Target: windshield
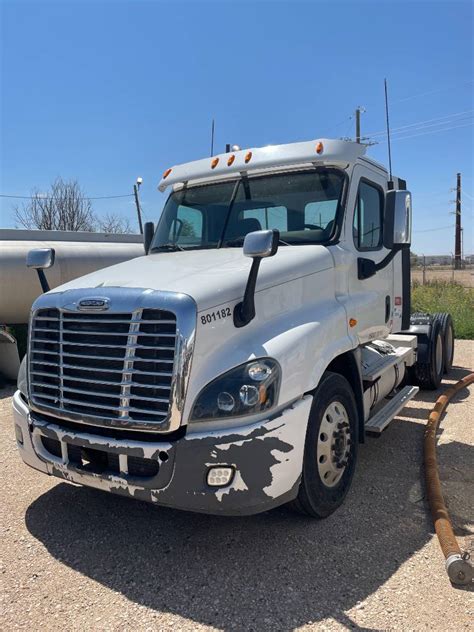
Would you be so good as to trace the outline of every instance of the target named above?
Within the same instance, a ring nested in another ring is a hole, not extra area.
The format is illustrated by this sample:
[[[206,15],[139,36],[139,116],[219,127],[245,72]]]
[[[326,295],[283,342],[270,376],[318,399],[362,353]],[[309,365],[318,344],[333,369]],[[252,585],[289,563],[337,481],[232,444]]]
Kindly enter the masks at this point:
[[[165,204],[150,251],[200,249],[242,246],[245,235],[251,232],[264,229],[279,229],[281,241],[291,244],[311,244],[327,242],[334,233],[343,190],[344,174],[339,169],[317,168],[312,170],[247,178],[186,188],[172,193]]]

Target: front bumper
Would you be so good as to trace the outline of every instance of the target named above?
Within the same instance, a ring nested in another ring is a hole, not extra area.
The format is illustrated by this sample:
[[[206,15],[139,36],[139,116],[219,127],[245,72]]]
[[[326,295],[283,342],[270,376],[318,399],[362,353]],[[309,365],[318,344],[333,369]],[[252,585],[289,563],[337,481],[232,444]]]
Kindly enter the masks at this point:
[[[248,515],[262,512],[296,498],[301,474],[306,430],[312,399],[311,395],[304,397],[271,418],[257,423],[236,428],[198,433],[189,432],[179,440],[154,442],[111,438],[90,433],[63,428],[57,423],[34,418],[18,390],[13,399],[13,410],[17,436],[17,444],[23,461],[35,469],[71,482],[166,506],[192,511],[228,515]],[[210,466],[233,466],[235,473],[230,485],[221,488],[211,487],[207,484],[207,473]],[[82,451],[106,456],[107,463],[117,463],[116,471],[105,466],[98,469],[72,456]],[[133,462],[153,463],[156,469],[143,476],[131,471],[127,466]],[[50,445],[58,446],[57,450],[49,451]]]

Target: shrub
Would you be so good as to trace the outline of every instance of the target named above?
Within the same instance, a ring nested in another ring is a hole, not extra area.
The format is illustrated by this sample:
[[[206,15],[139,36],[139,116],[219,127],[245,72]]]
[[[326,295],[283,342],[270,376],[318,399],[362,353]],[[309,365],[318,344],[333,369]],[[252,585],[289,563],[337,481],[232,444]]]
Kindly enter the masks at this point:
[[[412,303],[412,312],[449,312],[453,319],[456,338],[469,339],[474,339],[474,293],[473,289],[464,287],[458,283],[438,280],[428,282],[424,285],[416,281],[412,285],[411,295]]]

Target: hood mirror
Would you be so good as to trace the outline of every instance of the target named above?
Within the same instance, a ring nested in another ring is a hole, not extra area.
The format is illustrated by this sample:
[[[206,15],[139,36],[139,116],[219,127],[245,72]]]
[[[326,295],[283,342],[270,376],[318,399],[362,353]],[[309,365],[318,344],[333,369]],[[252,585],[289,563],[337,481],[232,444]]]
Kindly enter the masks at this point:
[[[152,222],[146,222],[144,226],[144,244],[145,254],[147,255],[149,252],[150,248],[153,238],[155,230],[154,223]]]
[[[55,257],[55,250],[51,248],[39,248],[28,251],[27,257],[26,264],[28,268],[39,269],[48,269],[54,265]]]
[[[279,231],[275,230],[261,230],[253,232],[247,234],[244,240],[243,251],[245,256],[253,258],[265,258],[276,254],[279,242]]]
[[[245,236],[243,248],[244,255],[253,259],[244,295],[243,301],[239,303],[235,306],[233,315],[234,325],[239,328],[248,324],[255,316],[255,294],[256,282],[260,263],[263,258],[270,257],[276,254],[280,239],[280,234],[278,230],[262,230],[249,233]]]
[[[55,261],[55,250],[52,248],[41,248],[30,250],[27,255],[26,264],[28,268],[36,269],[43,292],[47,292],[51,289],[45,275],[44,270],[53,266]]]

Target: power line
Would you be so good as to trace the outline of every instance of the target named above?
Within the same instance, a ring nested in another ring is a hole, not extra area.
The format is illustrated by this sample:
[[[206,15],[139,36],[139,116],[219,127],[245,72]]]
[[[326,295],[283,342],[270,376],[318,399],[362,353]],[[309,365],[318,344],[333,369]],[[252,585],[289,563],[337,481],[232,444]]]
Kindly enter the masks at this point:
[[[445,87],[427,91],[420,93],[411,94],[404,97],[398,99],[392,100],[392,104],[394,104],[406,101],[424,96],[441,92],[450,91],[457,94],[460,87],[470,84],[474,83],[474,80],[465,80],[463,81],[459,81],[455,84],[450,86],[445,86]],[[379,108],[379,104],[374,102],[369,102],[369,104],[366,103],[366,107],[371,107],[376,104]]]
[[[19,199],[26,199],[30,200],[34,199],[49,200],[56,200],[56,197],[44,196],[40,195],[32,196],[27,196],[4,194],[0,194],[0,198]],[[89,200],[112,199],[133,197],[134,193],[130,194],[118,195],[105,196],[89,197],[80,197],[74,199],[83,200]]]
[[[435,130],[432,130],[406,136],[399,136],[391,139],[394,141],[410,139],[415,137],[439,133],[469,126],[473,125],[474,121],[466,123],[461,125],[457,125]],[[378,144],[378,141],[373,141],[372,145],[373,144]],[[416,129],[411,131],[417,131]]]
[[[412,95],[395,100],[394,103],[402,102],[416,98],[445,91],[450,90],[454,91],[458,89],[460,85],[472,84],[474,81],[472,80],[467,80],[463,82],[459,82],[456,86],[451,86],[428,91]]]
[[[432,134],[439,133],[452,130],[473,125],[474,121],[471,122],[462,124],[463,125],[457,125],[441,129],[435,130],[431,130],[426,132],[422,132],[414,134],[407,136],[402,136],[396,137],[391,140],[403,140],[412,138],[420,136]]]
[[[417,233],[433,232],[435,231],[444,230],[455,227],[454,226],[454,224],[450,224],[452,225],[435,228],[426,229],[420,230],[415,230],[412,232]]]
[[[403,133],[403,131],[413,131],[408,128],[417,127],[427,127],[434,126],[437,124],[441,125],[442,124],[451,123],[451,120],[445,122],[445,119],[467,115],[466,118],[470,118],[474,112],[474,110],[473,109],[469,110],[450,114],[440,117],[405,125],[392,129],[390,133],[394,133],[398,132]],[[365,138],[370,138],[382,135],[386,135],[386,130],[380,130],[380,131],[369,133],[363,137]],[[456,120],[462,120],[461,118]]]
[[[440,121],[434,123],[419,125],[415,125],[409,126],[410,128],[403,129],[399,128],[398,131],[393,132],[397,135],[401,135],[412,132],[425,130],[429,128],[439,127],[444,125],[448,125],[452,123],[457,123],[470,120],[473,116],[472,114],[462,117]],[[377,135],[382,137],[385,133],[381,132]]]

